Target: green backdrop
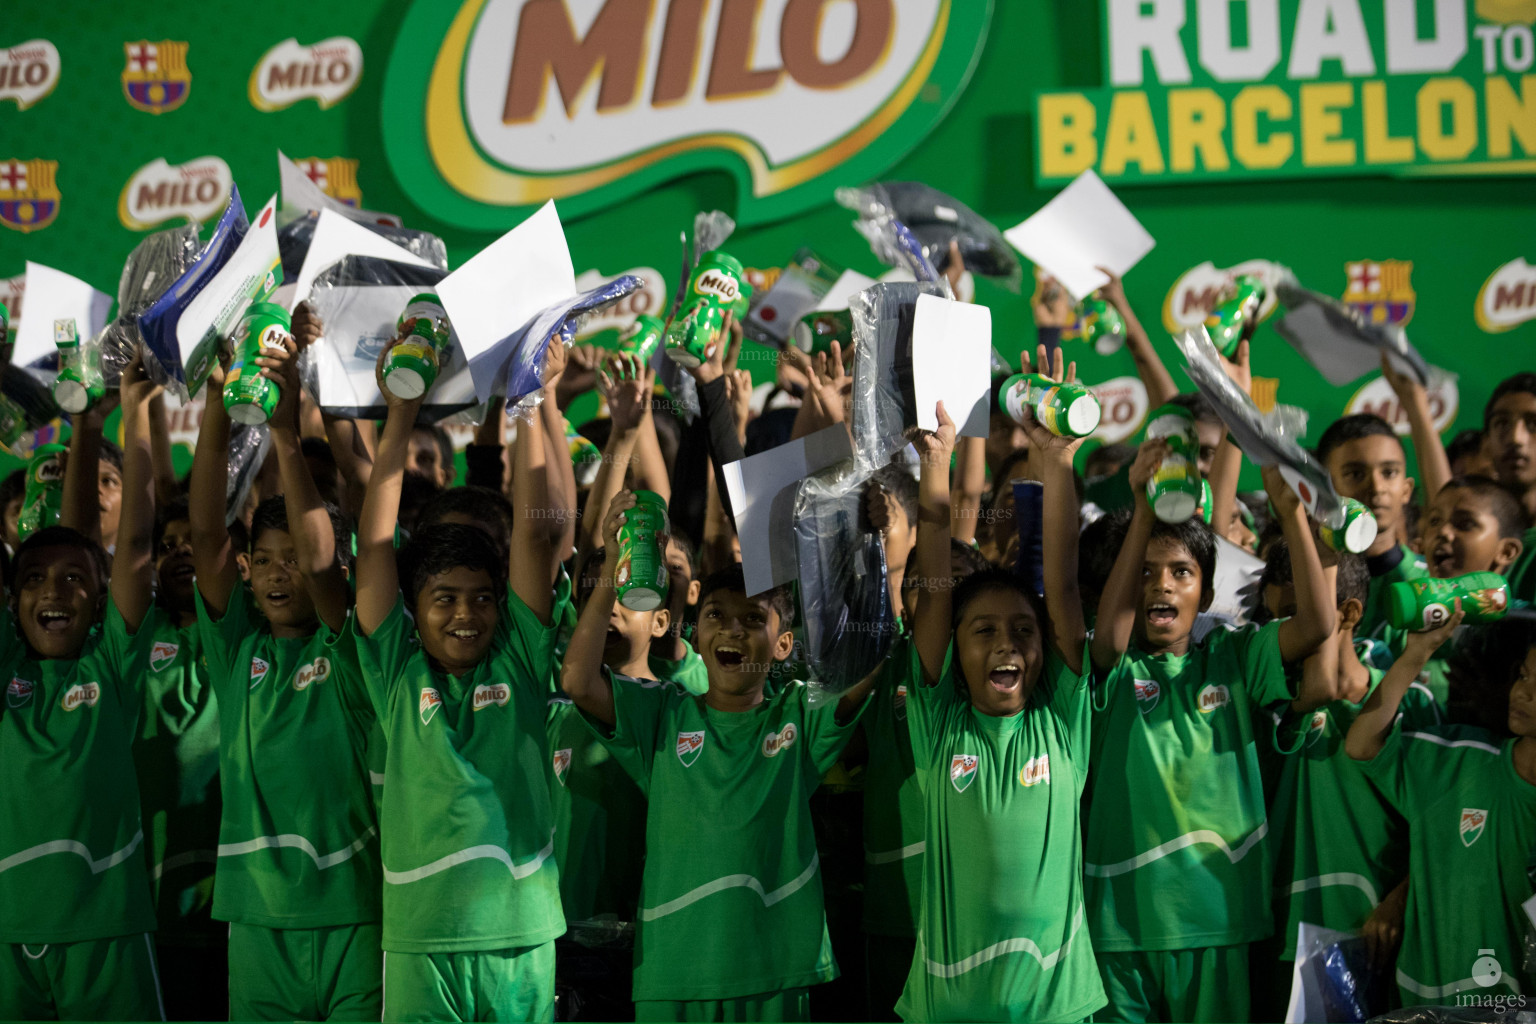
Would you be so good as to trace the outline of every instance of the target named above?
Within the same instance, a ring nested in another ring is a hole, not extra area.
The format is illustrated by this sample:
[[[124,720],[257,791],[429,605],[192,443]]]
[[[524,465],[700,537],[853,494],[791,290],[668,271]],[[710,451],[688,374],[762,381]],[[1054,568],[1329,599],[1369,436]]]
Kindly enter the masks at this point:
[[[380,106],[385,70],[410,3],[405,0],[275,0],[237,13],[213,4],[176,0],[147,5],[62,0],[14,4],[7,17],[3,47],[42,37],[59,48],[63,71],[54,92],[26,110],[0,100],[0,160],[57,159],[60,211],[51,226],[27,234],[0,227],[0,278],[21,274],[28,258],[56,267],[114,293],[124,256],[143,235],[123,227],[116,210],[123,186],[136,169],[160,156],[174,164],[212,153],[224,158],[251,209],[277,188],[276,149],[295,157],[349,157],[359,161],[358,181],[366,208],[400,214],[407,225],[441,234],[455,267],[499,234],[455,229],[424,214],[399,187],[383,154]],[[1506,374],[1535,367],[1533,322],[1495,336],[1473,322],[1478,290],[1498,267],[1536,251],[1536,207],[1529,178],[1352,179],[1116,187],[1158,243],[1126,280],[1127,293],[1171,366],[1176,350],[1161,328],[1163,297],[1179,274],[1207,259],[1222,268],[1256,256],[1286,263],[1311,287],[1341,294],[1347,261],[1411,260],[1416,303],[1408,334],[1431,362],[1459,373],[1460,407],[1454,428],[1478,425],[1489,391]],[[1020,222],[1052,195],[1034,187],[1032,112],[1036,90],[1095,89],[1103,84],[1100,5],[1081,0],[997,0],[976,71],[944,120],[882,179],[920,179],[955,195],[1003,228]],[[678,233],[699,209],[733,209],[737,184],[729,174],[709,171],[666,183],[613,207],[565,222],[576,269],[614,273],[642,264],[676,275]],[[357,90],[328,110],[307,99],[276,113],[255,110],[246,92],[252,68],[265,50],[291,35],[304,44],[337,35],[355,38],[365,53],[365,70]],[[873,274],[881,269],[828,191],[825,204],[794,218],[739,231],[728,248],[750,266],[782,266],[799,246],[809,243],[830,260]],[[136,39],[186,40],[193,83],[185,105],[159,116],[132,109],[122,93],[123,44]],[[1280,380],[1278,399],[1311,412],[1313,437],[1341,411],[1356,388],[1332,389],[1266,326],[1254,346],[1255,373]],[[1028,296],[1008,293],[982,279],[976,297],[994,310],[994,343],[1010,356],[1033,337]],[[1135,372],[1127,354],[1099,358],[1078,344],[1081,374],[1090,383]],[[769,353],[753,352],[747,364],[760,379],[772,372]]]

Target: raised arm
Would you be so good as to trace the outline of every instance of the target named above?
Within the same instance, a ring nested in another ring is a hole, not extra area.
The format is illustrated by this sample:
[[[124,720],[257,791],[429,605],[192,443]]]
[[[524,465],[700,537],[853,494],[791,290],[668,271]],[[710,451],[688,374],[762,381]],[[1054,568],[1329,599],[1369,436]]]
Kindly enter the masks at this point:
[[[1076,492],[1073,458],[1083,442],[1080,438],[1055,436],[1028,413],[1025,427],[1034,449],[1042,455],[1044,494],[1043,521],[1044,585],[1052,642],[1059,657],[1075,673],[1081,673],[1084,643],[1087,633],[1078,581],[1079,509]],[[1056,381],[1076,379],[1075,363],[1064,372],[1062,350],[1057,347],[1048,377]],[[1038,356],[1041,373],[1046,373],[1047,359],[1045,347],[1041,345]],[[1020,355],[1023,372],[1032,372],[1026,351]]]
[[[1210,521],[1214,530],[1219,536],[1226,537],[1237,505],[1237,491],[1242,465],[1242,452],[1231,438],[1230,433],[1225,433],[1214,457],[1209,480],[1212,496],[1212,504]],[[1251,375],[1248,340],[1241,340],[1235,353],[1235,361],[1222,360],[1223,367],[1229,376],[1245,394],[1251,394]]]
[[[512,532],[509,577],[513,590],[542,623],[548,623],[552,604],[554,537],[548,521],[552,515],[563,514],[552,506],[549,486],[548,455],[542,415],[534,415],[519,424],[514,445],[513,472],[514,527]],[[550,344],[551,351],[564,347],[556,340]],[[574,518],[574,507],[564,512]]]
[[[103,541],[100,517],[100,495],[99,484],[101,443],[105,420],[112,407],[99,402],[96,407],[72,418],[72,431],[66,464],[62,498],[61,523],[99,542]]]
[[[1159,439],[1150,439],[1142,443],[1129,472],[1129,483],[1133,497],[1131,521],[1112,570],[1101,594],[1091,653],[1094,666],[1101,671],[1112,668],[1129,647],[1133,636],[1143,584],[1144,565],[1153,522],[1153,513],[1145,497],[1146,484],[1166,453],[1167,443]]]
[[[616,717],[611,681],[603,671],[602,653],[615,599],[614,581],[618,566],[619,546],[617,534],[625,519],[625,513],[637,503],[633,492],[621,491],[611,500],[603,525],[605,556],[603,569],[581,613],[567,648],[561,672],[561,687],[582,712],[610,726],[615,725]]]
[[[577,492],[573,464],[565,438],[564,420],[557,403],[555,394],[559,377],[546,382],[544,399],[539,410],[542,420],[548,478],[548,493],[554,509],[569,513],[552,518],[552,550],[549,575],[552,581],[559,565],[574,553],[577,531]],[[564,344],[552,342],[551,347],[564,351]],[[564,363],[559,373],[562,378]]]
[[[955,442],[956,427],[941,402],[936,407],[938,431],[921,433],[912,441],[920,458],[919,502],[916,550],[916,565],[919,589],[913,623],[913,639],[927,682],[936,682],[941,675],[952,632],[952,575],[950,551],[950,464]]]
[[[395,547],[395,533],[398,520],[402,483],[409,456],[410,439],[422,400],[403,401],[390,394],[379,382],[387,407],[387,415],[358,525],[356,562],[358,578],[356,610],[358,628],[366,636],[371,636],[383,623],[396,604],[400,589]],[[381,378],[384,355],[381,351],[377,371]]]
[[[123,371],[120,387],[124,443],[123,488],[120,521],[110,581],[112,599],[130,632],[138,631],[151,605],[154,565],[155,478],[152,453],[151,426],[151,404],[164,390],[149,380],[143,368],[141,355],[136,355]]]
[[[1457,598],[1454,615],[1435,630],[1410,633],[1405,640],[1403,651],[1371,694],[1346,736],[1346,753],[1354,760],[1372,760],[1379,754],[1396,721],[1401,700],[1430,658],[1463,621],[1464,614]]]
[[[643,376],[636,378],[630,375],[630,371],[639,369],[637,360],[630,356],[619,355],[610,358],[609,375],[612,385],[609,392],[610,432],[596,476],[588,492],[581,524],[581,550],[585,552],[596,548],[602,536],[601,530],[606,522],[609,503],[626,485],[626,470],[634,460],[639,438],[642,407],[648,401],[654,378],[654,370],[645,367]]]
[[[318,616],[334,633],[343,631],[350,606],[351,592],[336,550],[335,533],[330,517],[302,453],[300,430],[300,387],[295,340],[286,339],[281,356],[274,353],[258,360],[263,374],[278,383],[281,398],[269,422],[271,441],[279,468],[290,534],[295,544],[301,574],[313,602]]]
[[[1150,339],[1126,298],[1120,277],[1103,267],[1097,267],[1111,279],[1100,291],[1101,297],[1115,307],[1125,321],[1126,331],[1126,346],[1134,361],[1138,374],[1148,393],[1149,408],[1158,408],[1179,393],[1172,377],[1153,347]]]
[[[1268,465],[1263,471],[1265,485],[1275,509],[1290,553],[1296,598],[1296,613],[1280,625],[1278,638],[1281,657],[1287,663],[1297,662],[1307,657],[1334,634],[1337,618],[1334,588],[1330,586],[1319,557],[1310,524],[1298,498],[1281,476],[1277,467]],[[1296,710],[1309,710],[1325,701],[1327,693],[1298,693],[1294,706]]]
[[[205,407],[190,473],[189,517],[196,585],[204,603],[214,615],[223,616],[232,589],[241,582],[227,523],[227,492],[229,465],[230,420],[222,402],[224,369],[215,361],[205,392]]]
[[[325,433],[344,483],[347,511],[355,516],[359,513],[365,498],[373,463],[371,424],[365,425],[351,419],[339,418],[321,409],[321,419]],[[291,325],[291,333],[299,351],[303,351],[323,338],[323,323],[310,303],[304,302],[294,308]]]
[[[155,495],[157,505],[169,505],[177,498],[179,489],[175,471],[163,388],[156,392],[150,400],[148,409],[151,452],[153,467]]]
[[[1398,372],[1384,352],[1381,358],[1383,375],[1393,390],[1408,418],[1419,470],[1420,481],[1424,490],[1424,501],[1432,500],[1452,477],[1450,463],[1439,434],[1435,428],[1425,388],[1411,375]]]
[[[962,437],[957,439],[951,517],[951,537],[967,544],[975,542],[986,477],[985,438]]]

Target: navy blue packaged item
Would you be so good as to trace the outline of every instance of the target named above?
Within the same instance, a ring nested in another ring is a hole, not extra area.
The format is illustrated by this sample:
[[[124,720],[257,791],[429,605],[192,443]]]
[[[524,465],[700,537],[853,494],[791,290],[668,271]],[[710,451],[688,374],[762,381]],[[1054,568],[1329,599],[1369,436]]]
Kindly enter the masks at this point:
[[[1012,247],[996,227],[955,198],[920,182],[886,182],[855,189],[838,189],[837,202],[871,220],[888,217],[900,223],[919,246],[927,262],[939,271],[947,270],[951,242],[957,242],[965,268],[976,274],[998,280],[1012,291],[1019,292],[1022,284],[1022,267]]]

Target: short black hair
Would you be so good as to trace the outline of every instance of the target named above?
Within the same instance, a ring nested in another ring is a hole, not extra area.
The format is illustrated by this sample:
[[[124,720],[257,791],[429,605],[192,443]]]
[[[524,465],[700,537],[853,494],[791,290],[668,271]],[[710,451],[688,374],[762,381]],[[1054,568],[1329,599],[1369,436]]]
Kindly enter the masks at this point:
[[[1093,477],[1106,476],[1118,471],[1118,468],[1133,460],[1138,452],[1136,447],[1127,443],[1104,444],[1092,451],[1087,457],[1084,464],[1084,474]],[[1090,472],[1090,469],[1106,462],[1114,462],[1117,469],[1106,472]]]
[[[24,540],[17,549],[13,563],[13,577],[19,577],[20,571],[25,560],[39,550],[52,547],[76,548],[86,553],[96,571],[100,590],[104,593],[110,577],[111,558],[100,543],[69,527],[55,525],[44,528],[33,533]]]
[[[1216,556],[1216,534],[1198,515],[1179,523],[1169,523],[1154,519],[1148,541],[1166,539],[1182,545],[1195,560],[1202,574],[1202,595],[1213,593]]]
[[[486,572],[498,592],[506,586],[508,569],[504,554],[497,549],[495,543],[483,529],[456,523],[440,523],[418,530],[398,553],[397,561],[399,578],[406,589],[405,595],[412,607],[433,577],[457,568]]]
[[[951,567],[958,562],[964,571],[955,574],[955,579],[962,579],[991,568],[990,564],[977,547],[955,538],[951,538],[950,543]],[[914,548],[913,556],[915,557],[918,551]]]
[[[1363,438],[1375,436],[1391,437],[1402,450],[1401,439],[1389,423],[1381,417],[1372,413],[1360,413],[1341,417],[1328,426],[1320,438],[1316,448],[1316,457],[1326,465],[1332,452],[1346,443]]]
[[[1128,506],[1109,512],[1097,519],[1082,530],[1079,537],[1078,570],[1078,585],[1083,597],[1085,608],[1095,608],[1111,573],[1118,553],[1124,541],[1134,509]]]
[[[124,454],[122,449],[114,443],[102,437],[100,443],[99,456],[101,461],[111,464],[121,476],[123,470],[123,464]]]
[[[1220,424],[1224,422],[1221,418],[1214,405],[1199,391],[1178,394],[1169,399],[1166,404],[1178,406],[1188,411],[1196,422],[1215,423]]]
[[[989,567],[964,578],[956,584],[953,593],[951,615],[953,628],[959,625],[967,606],[984,593],[1000,590],[1014,591],[1024,596],[1034,611],[1043,631],[1047,625],[1046,608],[1042,598],[1034,593],[1021,576],[1011,570],[995,567]]]
[[[253,553],[263,534],[270,531],[290,533],[285,498],[279,495],[262,500],[253,513],[249,536],[249,552]],[[323,503],[332,527],[334,545],[339,563],[343,566],[350,568],[353,556],[352,545],[352,533],[349,523],[336,506],[329,503]]]
[[[422,505],[416,519],[415,529],[421,530],[441,522],[446,516],[459,514],[485,524],[484,528],[503,553],[504,559],[510,548],[510,541],[516,513],[511,503],[503,494],[485,487],[462,485],[437,492]]]
[[[413,532],[417,527],[420,513],[432,499],[444,489],[421,473],[407,472],[402,477],[398,517],[402,528],[408,532]]]
[[[1522,503],[1512,492],[1496,481],[1480,475],[1465,475],[1451,478],[1442,488],[1442,492],[1452,489],[1466,489],[1481,499],[1498,522],[1500,539],[1521,538],[1527,527],[1527,518]]]
[[[1446,704],[1447,718],[1451,723],[1476,725],[1501,736],[1509,735],[1507,720],[1509,694],[1532,647],[1536,647],[1536,623],[1520,619],[1507,619],[1486,625],[1464,626],[1457,630],[1449,644],[1452,652],[1446,658],[1449,695]]]
[[[1484,431],[1477,429],[1469,428],[1458,432],[1455,436],[1445,447],[1446,456],[1449,463],[1453,465],[1457,460],[1478,454],[1481,449],[1484,438]]]
[[[875,471],[864,484],[866,491],[870,488],[891,496],[901,507],[910,525],[915,528],[918,520],[918,482],[903,465],[889,464]]]
[[[1335,593],[1336,607],[1340,607],[1348,600],[1352,598],[1360,602],[1363,608],[1367,601],[1370,579],[1369,571],[1363,556],[1341,551],[1337,556],[1337,568]],[[1261,591],[1270,586],[1288,586],[1294,583],[1293,567],[1287,542],[1282,538],[1270,548],[1260,580]]]
[[[715,591],[729,591],[747,594],[743,571],[739,562],[706,576],[702,584],[699,603],[701,609]],[[778,615],[780,633],[791,630],[795,619],[795,603],[788,586],[781,585],[758,594],[752,599],[765,599]]]
[[[24,497],[26,482],[26,468],[18,468],[4,478],[0,483],[0,511],[12,501]]]
[[[438,449],[441,462],[445,468],[451,468],[454,464],[454,457],[455,453],[451,437],[442,426],[432,423],[417,422],[413,427],[413,432],[422,432],[431,434],[435,444]]]
[[[688,534],[682,530],[674,523],[669,521],[668,543],[675,543],[684,554],[688,566],[690,582],[697,577],[698,569],[698,552],[696,544]]]
[[[158,555],[166,527],[171,523],[180,520],[190,521],[189,499],[185,496],[179,496],[163,507],[157,509],[153,535],[153,552]]]
[[[1519,372],[1505,379],[1496,386],[1485,406],[1484,415],[1484,427],[1486,428],[1495,404],[1506,395],[1522,393],[1536,395],[1536,372]]]

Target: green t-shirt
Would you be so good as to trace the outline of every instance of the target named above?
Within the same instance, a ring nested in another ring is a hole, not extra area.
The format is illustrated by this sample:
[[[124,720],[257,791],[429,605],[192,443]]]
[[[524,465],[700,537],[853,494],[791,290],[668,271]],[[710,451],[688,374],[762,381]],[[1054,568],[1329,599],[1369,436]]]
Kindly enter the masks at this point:
[[[571,700],[558,696],[549,701],[547,725],[551,757],[550,798],[555,830],[555,851],[563,912],[567,923],[603,918],[633,922],[638,901],[645,846],[646,800],[634,781],[608,749],[591,734]],[[618,676],[614,685],[635,685]]]
[[[685,650],[684,658],[676,661],[660,658],[653,655],[648,658],[650,668],[657,681],[676,683],[693,696],[701,696],[708,691],[708,674],[702,658],[687,640],[682,640]]]
[[[1536,843],[1536,788],[1519,776],[1512,761],[1516,739],[1499,740],[1484,730],[1458,725],[1417,732],[1392,731],[1382,751],[1362,767],[1387,800],[1407,818],[1409,829],[1409,890],[1396,978],[1407,1003],[1448,1002],[1459,992],[1487,996],[1522,991],[1511,984],[1522,971],[1525,935],[1531,926],[1521,906],[1534,893],[1526,869]],[[1502,967],[1503,979],[1485,987],[1475,978],[1486,949]]]
[[[432,668],[401,598],[371,637],[360,637],[354,620],[348,630],[356,639],[365,685],[385,731],[387,752],[383,830],[383,949],[405,953],[482,951],[543,944],[564,932],[554,854],[554,827],[549,790],[550,757],[545,729],[555,625],[545,626],[509,587],[488,657],[460,678]]]
[[[1087,777],[1092,699],[1086,675],[1075,674],[1050,653],[1025,710],[1006,718],[978,713],[956,688],[957,674],[952,657],[937,685],[922,685],[922,667],[914,648],[904,663],[911,748],[924,801],[928,846],[924,861],[922,913],[916,952],[897,1011],[904,1020],[1030,1021],[1063,1022],[1083,1020],[1106,1003],[1085,918],[1080,800]]]
[[[811,796],[849,738],[853,722],[838,724],[835,700],[811,706],[812,687],[793,681],[749,712],[721,712],[672,684],[633,682],[613,686],[617,725],[611,730],[584,715],[583,719],[606,744],[648,797],[647,848],[640,903],[633,996],[637,1000],[720,1000],[778,991],[830,981],[838,975],[825,923],[821,875],[809,804]]]
[[[898,637],[881,666],[871,701],[861,720],[869,756],[864,775],[863,823],[864,833],[864,929],[871,934],[915,938],[921,897],[925,843],[923,797],[917,780],[907,721],[910,687],[911,640],[906,636]]]
[[[219,789],[220,726],[217,706],[197,626],[179,627],[173,614],[155,605],[141,628],[151,633],[143,690],[143,710],[132,751],[139,781],[148,868],[159,925],[158,942],[200,946],[223,936],[228,928],[211,917],[222,805]]]
[[[1271,863],[1265,802],[1254,731],[1254,709],[1292,700],[1279,652],[1277,622],[1262,627],[1218,628],[1183,655],[1150,655],[1132,646],[1110,671],[1096,696],[1085,855],[1086,894],[1094,947],[1100,951],[1167,950],[1243,943],[1267,937],[1272,931],[1269,891]]]
[[[373,713],[356,695],[359,670],[354,646],[323,625],[308,637],[275,639],[244,586],[232,588],[224,615],[215,621],[198,595],[197,604],[202,647],[219,710],[221,744],[220,785],[223,804],[212,914],[217,920],[280,929],[329,927],[380,919],[378,830],[366,753]]]
[[[91,631],[78,660],[33,660],[9,610],[0,609],[0,670],[8,681],[0,716],[0,761],[6,783],[0,786],[0,943],[67,943],[155,930],[156,924],[143,851],[140,800],[131,750],[142,702],[140,688],[150,632],[142,629],[130,636],[116,605],[109,600],[103,621]]]
[[[1276,856],[1274,896],[1276,920],[1283,946],[1282,959],[1294,960],[1297,926],[1303,922],[1338,931],[1359,931],[1382,898],[1406,877],[1408,857],[1406,824],[1367,779],[1360,763],[1349,757],[1344,748],[1349,729],[1385,673],[1371,667],[1369,688],[1359,704],[1339,699],[1302,715],[1285,711],[1277,728],[1277,743],[1284,750],[1276,792],[1270,806],[1270,824]],[[1436,726],[1441,722],[1440,709],[1426,687],[1413,683],[1401,703],[1401,723],[1411,730]]]
[[[1392,628],[1387,621],[1387,590],[1394,583],[1423,578],[1429,575],[1425,560],[1405,545],[1398,545],[1403,557],[1394,567],[1378,576],[1372,576],[1369,580],[1365,607],[1355,633],[1358,638],[1378,640],[1386,643],[1394,655],[1401,655],[1408,630]]]
[[[1522,537],[1523,547],[1522,552],[1506,575],[1510,585],[1510,596],[1514,599],[1530,602],[1536,602],[1536,527],[1525,531]]]

